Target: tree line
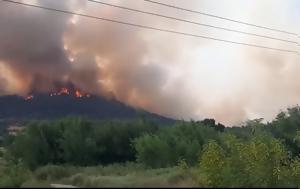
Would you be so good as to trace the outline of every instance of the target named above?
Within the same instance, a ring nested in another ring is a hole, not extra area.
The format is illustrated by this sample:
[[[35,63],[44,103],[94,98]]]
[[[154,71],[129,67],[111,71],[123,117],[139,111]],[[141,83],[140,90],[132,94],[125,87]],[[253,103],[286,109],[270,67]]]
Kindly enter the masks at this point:
[[[201,121],[179,121],[173,125],[169,126],[160,125],[145,118],[132,121],[98,121],[79,118],[68,118],[56,121],[43,121],[28,123],[26,131],[6,141],[7,157],[17,162],[21,161],[32,170],[48,164],[61,165],[90,166],[94,165],[133,161],[141,163],[150,168],[162,168],[175,166],[183,162],[187,167],[199,167],[199,173],[209,186],[220,187],[272,187],[276,186],[287,187],[300,187],[300,161],[299,157],[300,147],[300,109],[298,106],[279,113],[273,121],[264,124],[261,119],[248,121],[241,127],[226,128],[221,124],[217,124],[212,118]]]

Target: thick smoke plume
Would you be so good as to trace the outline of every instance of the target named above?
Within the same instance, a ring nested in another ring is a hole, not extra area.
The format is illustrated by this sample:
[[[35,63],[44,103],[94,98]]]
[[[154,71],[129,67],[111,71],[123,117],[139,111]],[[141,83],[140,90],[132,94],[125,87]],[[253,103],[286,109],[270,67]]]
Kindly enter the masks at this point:
[[[108,96],[113,96],[127,104],[179,119],[199,119],[210,117],[229,125],[238,124],[245,120],[263,117],[270,121],[282,109],[299,103],[300,86],[298,83],[299,57],[293,55],[238,46],[234,46],[221,43],[142,29],[74,16],[57,13],[0,2],[0,95],[17,93],[23,95],[36,91],[51,91],[59,85],[70,82],[86,92]],[[249,43],[256,43],[283,48],[294,48],[289,45],[230,33],[217,31],[159,18],[124,11],[79,0],[60,1],[56,0],[31,1],[27,0],[28,3],[35,3],[50,7],[75,11],[98,16],[180,31],[211,36]],[[254,23],[260,22],[271,25],[275,19],[261,15],[265,12],[257,9],[265,6],[272,1],[246,1],[242,3],[234,0],[230,0],[238,6],[247,4],[247,10],[232,11],[230,3],[221,2],[222,6],[216,6],[214,1],[191,1],[187,3],[178,0],[172,3],[187,7],[197,7],[214,11],[219,14],[237,16]],[[266,32],[243,26],[225,23],[208,18],[180,12],[170,9],[147,4],[142,1],[109,1],[109,2],[139,9],[146,9],[151,11],[214,24],[247,31]],[[300,28],[290,26],[289,7],[294,7],[293,0],[288,3],[278,0],[273,6],[280,7],[283,11],[276,23],[285,23],[287,28],[292,30]],[[261,14],[253,17],[253,12]],[[272,33],[264,33],[271,35],[279,35]]]

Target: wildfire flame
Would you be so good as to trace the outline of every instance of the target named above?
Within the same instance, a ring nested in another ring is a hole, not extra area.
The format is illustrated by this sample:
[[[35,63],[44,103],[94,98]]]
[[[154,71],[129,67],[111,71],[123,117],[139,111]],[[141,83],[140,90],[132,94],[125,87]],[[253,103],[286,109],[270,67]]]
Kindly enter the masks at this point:
[[[85,94],[83,93],[79,90],[78,89],[74,90],[63,87],[63,88],[60,89],[59,92],[50,93],[50,96],[54,96],[67,95],[72,95],[77,98],[82,98],[84,97],[89,98],[92,96],[89,94]]]
[[[32,95],[28,96],[24,99],[27,101],[31,100],[35,97]]]
[[[67,88],[61,88],[60,92],[58,94],[60,95],[65,94],[69,95],[70,93],[69,89]]]
[[[54,96],[58,96],[67,95],[73,96],[77,98],[90,98],[91,96],[91,95],[87,93],[82,93],[80,90],[76,89],[74,90],[64,87],[60,89],[56,92],[53,92],[48,95],[52,97]],[[28,101],[33,99],[35,97],[32,95],[30,95],[24,98],[26,99],[24,100]]]
[[[77,98],[82,98],[83,96],[79,90],[76,90],[75,95]]]

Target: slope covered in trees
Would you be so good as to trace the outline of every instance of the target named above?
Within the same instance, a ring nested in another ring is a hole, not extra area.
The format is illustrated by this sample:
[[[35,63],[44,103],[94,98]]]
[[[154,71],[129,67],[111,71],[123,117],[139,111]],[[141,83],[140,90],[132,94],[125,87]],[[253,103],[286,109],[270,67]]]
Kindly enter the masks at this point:
[[[192,121],[179,121],[172,126],[164,127],[155,122],[145,119],[141,119],[134,121],[96,121],[77,118],[71,118],[55,121],[33,122],[28,125],[24,133],[12,138],[8,137],[4,144],[6,151],[3,156],[12,168],[11,171],[16,169],[35,173],[45,166],[54,165],[63,169],[67,166],[78,166],[82,167],[103,165],[108,166],[112,164],[131,162],[143,165],[144,173],[150,170],[169,169],[179,167],[183,170],[197,170],[179,173],[182,175],[174,180],[192,178],[196,186],[231,187],[300,187],[300,107],[294,107],[285,112],[281,112],[274,121],[262,124],[262,120],[254,120],[246,122],[242,127],[225,128],[220,124],[216,124],[214,120]],[[10,175],[6,174],[4,183],[0,178],[0,184],[6,183]],[[53,170],[47,168],[46,175],[53,174]],[[133,175],[132,171],[126,178]]]

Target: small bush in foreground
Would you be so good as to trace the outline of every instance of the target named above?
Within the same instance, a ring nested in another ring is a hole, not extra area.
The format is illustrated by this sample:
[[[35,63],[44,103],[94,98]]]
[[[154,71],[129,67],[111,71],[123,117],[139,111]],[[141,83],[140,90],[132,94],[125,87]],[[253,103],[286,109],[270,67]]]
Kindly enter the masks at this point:
[[[281,141],[269,136],[254,137],[248,141],[242,141],[233,136],[229,136],[225,139],[223,147],[214,141],[209,142],[204,149],[200,162],[200,170],[204,174],[207,185],[215,187],[294,187],[298,187],[300,182],[299,167],[299,162],[297,159],[291,160]]]
[[[20,187],[27,179],[31,177],[31,174],[29,170],[20,162],[15,163],[9,162],[5,167],[1,167],[0,170],[0,186],[1,188],[10,187]]]
[[[49,165],[37,169],[34,173],[34,175],[37,179],[42,180],[58,180],[67,177],[71,176],[75,171],[73,171],[71,167],[66,168],[63,166]]]

